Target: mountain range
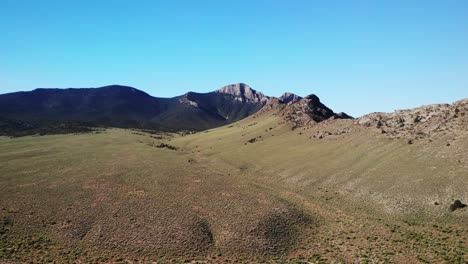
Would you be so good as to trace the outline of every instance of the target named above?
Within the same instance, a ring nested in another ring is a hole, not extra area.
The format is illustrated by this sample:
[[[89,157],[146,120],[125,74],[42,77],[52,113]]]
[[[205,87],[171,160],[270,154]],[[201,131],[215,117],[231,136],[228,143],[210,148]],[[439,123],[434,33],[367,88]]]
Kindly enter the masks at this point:
[[[3,121],[3,126],[13,123],[17,126],[19,122],[27,122],[20,127],[33,127],[44,123],[72,121],[87,122],[99,126],[154,129],[169,131],[179,131],[183,130],[198,131],[229,124],[254,114],[267,104],[273,98],[253,89],[248,85],[243,83],[238,83],[225,86],[212,92],[204,93],[189,92],[183,95],[170,98],[154,97],[133,87],[117,85],[113,85],[96,88],[76,88],[60,89],[40,88],[26,92],[17,92],[0,95],[0,116]],[[321,103],[317,96],[309,97],[306,104],[301,106],[301,111],[314,120],[321,120],[335,116],[333,111]],[[278,99],[278,103],[285,104],[291,104],[304,103],[302,97],[291,93],[285,93]]]
[[[210,93],[190,93],[172,98],[156,98],[130,87],[113,86],[91,89],[45,89],[0,95],[0,263],[160,263],[339,263],[467,263],[468,235],[468,173],[468,98],[448,104],[434,104],[387,113],[372,113],[353,119],[344,113],[336,113],[313,94],[302,97],[288,93],[277,98],[265,96],[244,84],[232,84]],[[189,124],[198,129],[222,125],[199,133],[170,133],[141,127],[178,129]],[[91,122],[98,122],[102,125],[135,127],[141,129],[117,129],[110,127],[92,127]]]

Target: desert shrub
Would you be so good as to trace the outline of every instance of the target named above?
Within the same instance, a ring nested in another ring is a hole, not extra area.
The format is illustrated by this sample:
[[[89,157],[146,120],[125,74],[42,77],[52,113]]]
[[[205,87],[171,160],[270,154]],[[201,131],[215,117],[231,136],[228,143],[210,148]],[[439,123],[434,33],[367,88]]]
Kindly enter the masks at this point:
[[[466,204],[463,204],[460,200],[456,199],[458,200],[455,200],[453,204],[450,205],[450,210],[452,211],[456,211],[454,210],[460,209],[466,207]]]
[[[161,143],[155,147],[160,148],[166,148],[172,150],[177,150],[177,147],[163,143]]]

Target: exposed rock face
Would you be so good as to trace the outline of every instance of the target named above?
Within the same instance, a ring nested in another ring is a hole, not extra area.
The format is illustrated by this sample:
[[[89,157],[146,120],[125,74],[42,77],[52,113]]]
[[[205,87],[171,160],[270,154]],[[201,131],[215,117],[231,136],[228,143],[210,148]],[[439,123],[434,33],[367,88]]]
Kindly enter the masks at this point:
[[[348,115],[344,113],[335,114],[331,109],[324,105],[316,95],[312,94],[296,102],[288,103],[286,107],[282,111],[282,116],[288,121],[293,123],[293,128],[301,127],[309,125],[313,125],[322,121],[330,119],[346,119],[353,118]]]
[[[260,92],[258,92],[246,84],[242,83],[237,83],[239,84],[233,84],[225,86],[216,91],[216,92],[220,93],[229,94],[235,96],[236,100],[243,102],[246,102],[265,103],[268,101],[269,97],[264,95]]]
[[[276,109],[280,109],[280,108],[285,106],[285,105],[282,101],[275,97],[271,97],[267,102],[265,105],[258,113],[261,113]]]
[[[198,108],[199,107],[197,102],[193,101],[192,101],[188,98],[188,94],[184,94],[186,95],[183,95],[179,98],[179,102],[182,104],[190,105],[196,108]]]
[[[292,93],[287,92],[278,98],[278,99],[284,103],[286,103],[286,104],[291,102],[294,103],[302,99],[303,98],[297,95]]]
[[[412,109],[403,110],[399,110],[392,113],[373,113],[362,116],[356,120],[356,124],[369,127],[374,127],[379,129],[390,138],[398,138],[403,137],[413,139],[420,139],[443,133],[450,131],[468,131],[468,99],[464,99],[450,104],[436,104],[424,106]]]

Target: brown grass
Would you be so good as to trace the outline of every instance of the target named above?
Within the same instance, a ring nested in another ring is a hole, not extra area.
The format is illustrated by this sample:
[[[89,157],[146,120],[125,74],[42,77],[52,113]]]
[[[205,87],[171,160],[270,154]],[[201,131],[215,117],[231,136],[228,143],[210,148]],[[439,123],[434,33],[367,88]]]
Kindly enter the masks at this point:
[[[466,208],[450,212],[449,207],[454,199],[468,200],[466,175],[467,167],[461,148],[468,147],[466,134],[441,138],[429,144],[417,141],[410,145],[403,140],[389,140],[374,130],[355,126],[349,121],[339,120],[293,131],[279,117],[267,112],[228,126],[193,135],[153,135],[143,132],[135,134],[128,130],[112,129],[100,134],[64,135],[0,139],[0,248],[0,261],[12,263],[30,261],[43,263],[49,260],[64,263],[75,261],[92,262],[150,261],[191,260],[214,262],[268,261],[363,262],[398,262],[403,263],[467,261],[468,214]],[[162,143],[178,148],[173,150],[152,147]],[[255,144],[243,144],[252,138],[257,138]],[[452,142],[450,150],[445,146],[447,141]],[[327,135],[320,139],[312,136],[322,134]]]

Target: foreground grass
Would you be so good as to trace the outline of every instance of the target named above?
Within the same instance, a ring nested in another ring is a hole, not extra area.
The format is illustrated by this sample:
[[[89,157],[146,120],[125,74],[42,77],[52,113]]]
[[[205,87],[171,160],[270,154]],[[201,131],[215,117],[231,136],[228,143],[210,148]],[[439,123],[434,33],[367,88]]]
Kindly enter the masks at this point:
[[[409,145],[402,141],[385,139],[368,130],[355,127],[347,120],[303,130],[292,130],[274,114],[251,117],[229,126],[188,136],[172,135],[154,135],[127,130],[113,129],[97,134],[64,135],[0,139],[0,260],[12,262],[116,262],[128,260],[150,261],[195,260],[214,262],[270,261],[351,262],[394,262],[417,263],[432,262],[463,263],[467,261],[467,210],[449,211],[448,206],[453,199],[467,199],[467,169],[460,152],[444,148],[447,140],[460,147],[468,147],[464,136],[442,138],[430,145],[419,142]],[[334,132],[321,140],[312,136],[324,131]],[[352,133],[333,133],[348,128],[353,129]],[[162,143],[176,148],[157,148]]]

